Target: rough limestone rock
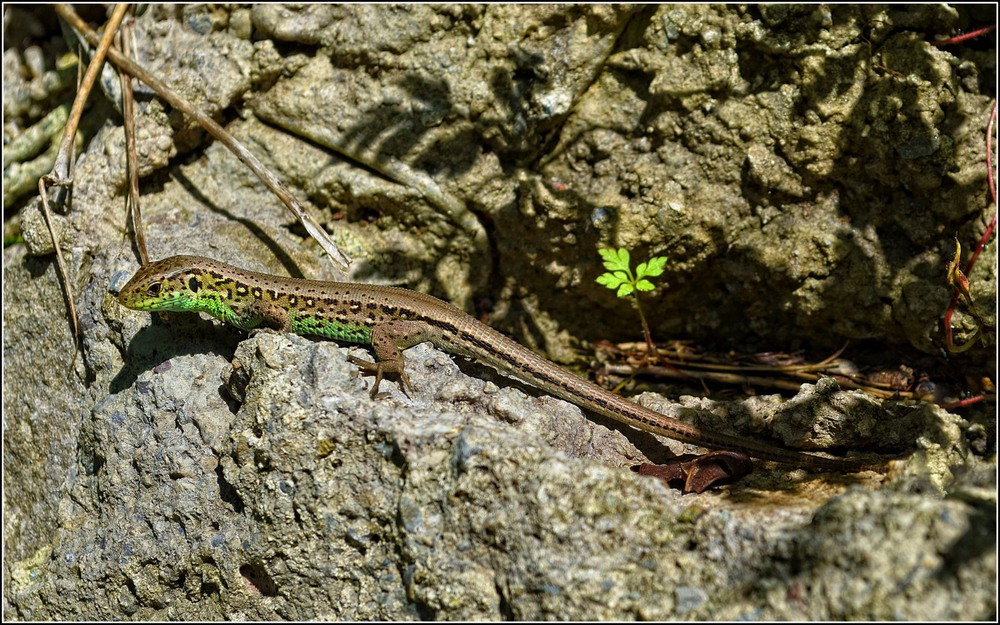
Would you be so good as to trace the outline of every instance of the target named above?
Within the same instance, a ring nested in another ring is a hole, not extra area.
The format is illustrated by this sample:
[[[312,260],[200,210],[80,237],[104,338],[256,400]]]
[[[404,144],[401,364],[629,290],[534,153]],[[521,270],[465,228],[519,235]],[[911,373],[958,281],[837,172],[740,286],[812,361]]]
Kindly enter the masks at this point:
[[[629,468],[696,449],[618,425],[425,345],[406,351],[414,392],[407,398],[390,379],[376,401],[345,356],[363,349],[265,332],[249,337],[195,315],[154,316],[121,308],[110,291],[138,267],[124,220],[126,170],[120,117],[99,93],[84,118],[84,148],[75,165],[72,204],[52,214],[79,317],[82,341],[76,350],[47,229],[36,198],[14,200],[24,240],[4,249],[4,618],[25,620],[394,619],[972,620],[996,618],[996,422],[993,404],[946,410],[930,403],[868,397],[825,379],[788,394],[725,400],[647,393],[636,400],[680,419],[797,448],[898,456],[888,474],[829,475],[759,463],[747,479],[698,495],[684,495]],[[944,355],[940,322],[951,293],[943,272],[959,238],[967,254],[996,208],[987,205],[984,135],[996,84],[995,43],[934,47],[929,42],[993,22],[994,12],[965,6],[620,6],[151,5],[135,24],[139,59],[216,118],[284,181],[354,262],[351,279],[406,286],[444,297],[558,361],[572,361],[585,341],[638,339],[631,308],[593,281],[603,271],[596,248],[625,246],[637,256],[668,255],[666,286],[643,301],[656,337],[743,351],[836,350],[849,338],[902,360],[926,358],[960,385],[995,376],[996,244],[988,245],[969,280],[986,336],[962,355]],[[151,256],[194,253],[281,275],[331,278],[334,271],[274,197],[224,148],[140,86],[137,109],[143,216]],[[16,43],[4,53],[5,142],[68,96],[51,58],[33,80],[34,52]],[[10,42],[60,40],[50,7],[6,7]],[[953,319],[958,344],[970,340],[976,323],[962,311]]]

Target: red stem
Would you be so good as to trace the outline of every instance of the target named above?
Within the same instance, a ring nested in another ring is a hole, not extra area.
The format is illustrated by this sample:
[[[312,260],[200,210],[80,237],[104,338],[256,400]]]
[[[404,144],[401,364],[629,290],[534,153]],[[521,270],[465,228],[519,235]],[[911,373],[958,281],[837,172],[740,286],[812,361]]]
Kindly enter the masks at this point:
[[[997,104],[995,100],[988,124],[986,140],[987,148],[986,154],[988,186],[994,207],[997,203],[996,186],[993,171],[993,160],[992,156],[993,148],[993,131],[997,115]],[[994,213],[987,228],[978,243],[964,269],[964,274],[968,277],[979,254],[991,238],[997,222],[997,214],[995,209]],[[945,341],[948,348],[954,345],[952,331],[951,320],[959,298],[959,292],[956,287],[953,291],[950,303],[944,317]]]
[[[945,410],[949,410],[970,405],[981,402],[986,398],[983,394],[978,395],[947,404],[942,404],[938,406]]]
[[[996,24],[990,26],[963,34],[954,36],[944,40],[932,42],[930,42],[930,45],[937,46],[944,46],[959,43],[986,33],[996,28]]]
[[[994,206],[996,206],[997,201],[996,188],[993,172],[993,161],[992,157],[993,151],[992,143],[993,135],[993,130],[997,115],[997,102],[994,103],[987,130],[987,150],[986,154],[988,185]],[[996,210],[986,230],[965,267],[964,272],[967,278],[979,254],[988,242],[996,225],[997,216]]]

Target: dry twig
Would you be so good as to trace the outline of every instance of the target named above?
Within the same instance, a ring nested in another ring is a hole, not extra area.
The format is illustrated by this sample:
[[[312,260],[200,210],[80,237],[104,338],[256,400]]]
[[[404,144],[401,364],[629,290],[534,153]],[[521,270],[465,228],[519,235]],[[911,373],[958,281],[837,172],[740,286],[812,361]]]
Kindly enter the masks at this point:
[[[108,59],[120,70],[140,80],[171,105],[194,119],[207,131],[224,145],[258,176],[261,181],[279,198],[311,235],[331,257],[338,269],[345,270],[350,260],[339,250],[320,225],[306,212],[295,198],[274,175],[263,166],[255,156],[209,116],[182,98],[157,77],[112,48],[108,52]],[[87,41],[94,45],[98,40],[97,35],[76,13],[70,5],[56,4],[55,11]]]
[[[38,186],[42,202],[42,212],[54,246],[59,272],[63,285],[72,324],[74,340],[79,344],[79,326],[74,304],[72,290],[62,253],[60,243],[53,228],[50,213],[47,190],[49,186],[63,188],[69,187],[72,183],[72,171],[75,154],[75,139],[83,109],[106,54],[110,47],[112,39],[127,9],[128,4],[118,4],[108,22],[104,36],[98,41],[92,42],[97,48],[82,81],[65,127],[62,141],[52,171],[39,179]]]

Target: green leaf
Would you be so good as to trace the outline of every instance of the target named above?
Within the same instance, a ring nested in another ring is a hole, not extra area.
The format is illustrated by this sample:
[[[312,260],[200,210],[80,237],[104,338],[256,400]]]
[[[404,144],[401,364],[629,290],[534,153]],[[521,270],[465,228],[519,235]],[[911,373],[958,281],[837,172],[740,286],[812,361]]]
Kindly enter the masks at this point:
[[[641,264],[637,270],[637,277],[655,277],[660,275],[663,273],[667,258],[663,256],[652,257],[647,263]]]
[[[664,256],[653,257],[648,261],[639,264],[633,276],[630,266],[630,252],[624,248],[613,249],[601,247],[598,251],[603,260],[603,265],[611,271],[598,277],[596,281],[610,289],[617,289],[617,297],[626,297],[633,294],[637,291],[653,291],[656,287],[653,282],[645,279],[662,275],[668,258]]]
[[[599,248],[598,251],[599,255],[605,260],[615,260],[617,257],[616,251],[612,249],[608,248]]]
[[[610,289],[615,289],[624,283],[629,283],[632,281],[622,272],[616,272],[614,273],[607,273],[603,274],[596,279],[596,281]]]
[[[603,248],[598,250],[604,261],[604,267],[612,271],[620,271],[631,272],[629,267],[630,257],[628,251],[623,248],[616,250]]]

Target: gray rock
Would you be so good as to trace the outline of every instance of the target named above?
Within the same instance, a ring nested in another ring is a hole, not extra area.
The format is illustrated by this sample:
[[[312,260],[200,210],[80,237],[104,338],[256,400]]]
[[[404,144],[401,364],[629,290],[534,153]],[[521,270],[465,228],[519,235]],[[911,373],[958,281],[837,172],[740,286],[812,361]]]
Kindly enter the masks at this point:
[[[413,398],[386,381],[388,396],[373,401],[336,344],[264,333],[249,339],[191,314],[161,319],[121,308],[107,290],[114,274],[137,267],[124,237],[121,132],[99,132],[76,163],[72,206],[54,214],[80,319],[82,348],[76,352],[37,202],[25,206],[26,242],[4,252],[4,617],[36,620],[361,619],[986,619],[995,617],[995,415],[991,407],[958,415],[930,405],[871,398],[822,380],[789,398],[766,396],[732,402],[644,395],[638,401],[681,418],[798,447],[906,454],[888,475],[819,475],[762,465],[745,481],[700,495],[682,495],[626,467],[693,449],[609,422],[424,345],[407,351]],[[985,186],[983,134],[996,63],[973,47],[930,49],[926,40],[968,26],[972,9],[940,7],[468,6],[230,7],[150,7],[137,26],[147,61],[242,140],[325,221],[344,250],[356,257],[352,278],[424,289],[468,307],[484,292],[495,296],[491,322],[530,346],[566,362],[581,339],[637,338],[628,308],[592,281],[602,270],[594,248],[619,245],[669,256],[667,287],[645,301],[656,339],[685,335],[709,344],[840,346],[846,337],[870,337],[896,349],[940,353],[938,321],[950,294],[942,273],[958,232],[966,250],[981,232]],[[143,208],[151,256],[195,253],[274,273],[329,279],[333,273],[276,202],[233,156],[153,99],[140,107]],[[995,327],[995,248],[989,245],[970,279],[981,317]],[[995,380],[995,341],[990,335],[955,364]],[[954,319],[959,343],[969,337],[971,317]]]

